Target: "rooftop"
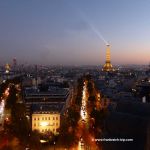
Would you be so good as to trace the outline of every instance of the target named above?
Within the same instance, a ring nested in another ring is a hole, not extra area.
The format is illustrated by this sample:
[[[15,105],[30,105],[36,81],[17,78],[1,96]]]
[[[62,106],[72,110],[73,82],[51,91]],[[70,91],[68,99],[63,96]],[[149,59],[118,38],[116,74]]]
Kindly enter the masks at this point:
[[[32,110],[33,114],[47,114],[52,113],[57,114],[55,113],[60,113],[63,107],[64,106],[60,104],[50,105],[39,105],[37,104],[32,106]]]

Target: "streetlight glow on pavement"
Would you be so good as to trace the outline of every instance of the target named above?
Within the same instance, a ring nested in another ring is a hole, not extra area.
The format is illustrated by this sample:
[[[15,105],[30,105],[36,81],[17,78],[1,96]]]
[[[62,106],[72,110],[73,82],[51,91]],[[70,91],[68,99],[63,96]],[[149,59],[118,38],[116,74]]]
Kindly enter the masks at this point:
[[[4,118],[5,114],[5,102],[9,95],[9,92],[10,88],[8,87],[4,92],[2,98],[1,96],[0,105],[0,123],[3,124],[5,117]]]

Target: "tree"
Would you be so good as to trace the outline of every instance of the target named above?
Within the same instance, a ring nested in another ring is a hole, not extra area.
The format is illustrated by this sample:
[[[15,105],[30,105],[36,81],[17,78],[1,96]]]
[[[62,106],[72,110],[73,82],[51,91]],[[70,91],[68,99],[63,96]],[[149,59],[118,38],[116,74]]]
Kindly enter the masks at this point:
[[[17,99],[17,95],[16,97],[17,91],[14,85],[12,86],[11,87],[9,91],[9,93],[6,103],[6,108],[13,108],[13,106],[15,106]]]
[[[76,107],[73,107],[73,106],[69,108],[68,111],[68,118],[67,118],[70,123],[71,126],[75,127],[76,126],[78,121],[80,118],[80,114],[76,109]]]
[[[69,130],[71,126],[70,125],[68,122],[68,120],[64,119],[62,123],[62,125],[60,129],[60,133],[59,140],[60,144],[68,148],[76,144],[78,140],[77,136],[75,135],[75,131],[73,130]]]
[[[31,130],[30,125],[26,117],[25,112],[25,108],[24,104],[17,104],[12,108],[11,115],[11,126],[12,130],[16,136],[17,136],[24,141],[26,141],[28,138]]]
[[[89,81],[87,85],[87,87],[89,95],[92,95],[93,91],[93,86],[92,82]]]
[[[96,97],[94,96],[89,96],[88,101],[92,102],[93,103],[96,101]]]
[[[29,140],[29,144],[32,148],[39,149],[41,148],[40,137],[41,135],[38,130],[34,130],[33,132],[32,130]]]
[[[109,114],[107,109],[98,110],[94,109],[93,109],[90,115],[92,119],[93,117],[95,121],[95,127],[100,127],[102,130],[104,128],[104,124],[105,120]]]
[[[75,100],[75,104],[79,106],[81,105],[82,97],[83,96],[77,96]]]

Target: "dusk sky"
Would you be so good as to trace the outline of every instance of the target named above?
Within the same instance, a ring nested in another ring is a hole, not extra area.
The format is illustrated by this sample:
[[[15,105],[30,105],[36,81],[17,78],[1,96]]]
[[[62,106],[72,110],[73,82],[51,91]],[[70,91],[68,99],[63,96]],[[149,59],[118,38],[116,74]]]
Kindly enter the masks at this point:
[[[101,36],[111,44],[111,58],[112,64],[148,64],[150,61],[150,0],[0,0],[0,63],[11,63],[13,58],[16,57],[18,63],[47,64],[49,65],[54,64],[71,64],[77,65],[82,64],[93,65],[104,64],[105,58],[105,53],[106,45]]]

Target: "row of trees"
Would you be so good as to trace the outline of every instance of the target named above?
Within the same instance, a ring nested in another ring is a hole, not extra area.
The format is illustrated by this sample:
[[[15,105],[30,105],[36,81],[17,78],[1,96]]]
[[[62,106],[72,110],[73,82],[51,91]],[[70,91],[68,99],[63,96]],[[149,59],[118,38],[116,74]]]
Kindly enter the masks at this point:
[[[77,94],[74,100],[74,101],[71,106],[70,105],[66,112],[66,113],[63,118],[62,121],[60,129],[60,135],[59,140],[60,144],[67,148],[77,145],[78,141],[79,141],[79,137],[77,133],[78,131],[78,122],[80,118],[80,109],[82,102],[82,94],[84,79],[83,77],[79,79],[78,78],[77,85]]]
[[[31,145],[32,148],[37,150],[37,146],[40,150],[41,145],[40,144],[40,138],[41,136],[39,132],[37,131],[32,131],[28,117],[27,118],[26,113],[25,104],[21,103],[18,103],[18,96],[16,95],[20,95],[23,93],[16,88],[16,84],[20,85],[21,87],[21,77],[18,77],[11,80],[6,81],[5,86],[5,90],[9,85],[9,94],[6,100],[6,109],[9,109],[11,113],[11,115],[9,123],[5,123],[5,129],[7,132],[7,134],[17,138],[18,140],[19,138],[19,143],[24,147],[27,145]]]
[[[8,86],[10,83],[17,84],[21,82],[22,78],[23,77],[14,77],[16,78],[6,80],[3,82],[2,83],[0,86],[0,97],[1,97],[5,90]]]
[[[107,108],[101,108],[97,107],[97,104],[102,102],[100,101],[102,100],[99,101],[97,96],[98,92],[98,91],[95,85],[94,81],[90,75],[89,75],[86,77],[87,81],[87,85],[88,93],[89,95],[88,100],[90,107],[90,116],[92,121],[92,125],[91,125],[89,130],[90,130],[95,133],[94,134],[95,138],[100,139],[105,129],[105,119],[106,119],[108,115],[108,111]],[[99,142],[99,147],[101,147],[101,145]]]
[[[95,103],[97,99],[95,98],[97,98],[96,95],[97,94],[96,91],[95,87],[94,82],[92,79],[91,75],[88,75],[86,76],[87,84],[88,95],[89,94],[88,100],[92,108],[96,107],[95,106]]]

